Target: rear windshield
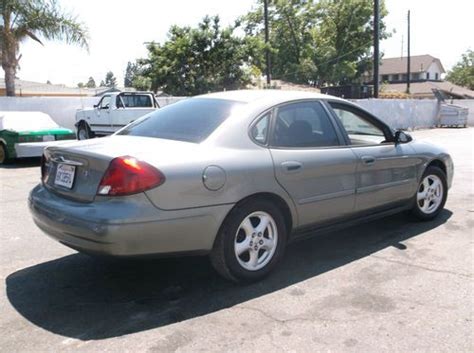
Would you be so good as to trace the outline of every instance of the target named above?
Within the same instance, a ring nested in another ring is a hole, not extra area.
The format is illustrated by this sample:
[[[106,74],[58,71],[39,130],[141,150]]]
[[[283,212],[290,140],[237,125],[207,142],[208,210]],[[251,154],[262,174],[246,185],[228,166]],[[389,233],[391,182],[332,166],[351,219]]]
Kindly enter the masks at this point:
[[[117,135],[125,135],[151,137],[192,142],[197,143],[204,141],[230,114],[233,108],[242,104],[234,101],[218,99],[192,98],[180,101],[160,109],[135,122],[121,130]]]
[[[120,95],[118,96],[117,97],[117,104],[116,102],[117,107],[121,108],[125,107],[126,108],[134,108],[149,107],[153,107],[153,103],[150,95]]]

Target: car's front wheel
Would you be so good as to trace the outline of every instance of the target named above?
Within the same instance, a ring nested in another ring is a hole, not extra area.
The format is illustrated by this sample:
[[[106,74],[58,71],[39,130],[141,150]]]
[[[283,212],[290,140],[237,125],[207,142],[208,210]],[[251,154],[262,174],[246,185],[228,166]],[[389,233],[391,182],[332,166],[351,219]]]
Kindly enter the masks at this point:
[[[84,140],[89,139],[94,137],[94,133],[92,132],[87,124],[88,123],[83,122],[78,126],[77,135],[78,140]]]
[[[278,264],[284,253],[287,237],[287,232],[282,212],[270,201],[257,199],[248,201],[241,205],[236,206],[230,213],[222,225],[211,254],[211,261],[215,269],[223,276],[234,281],[255,281],[263,278]]]
[[[430,166],[425,171],[419,184],[417,191],[415,204],[411,212],[419,219],[424,220],[430,220],[436,217],[443,209],[447,198],[447,183],[445,174],[439,167]]]

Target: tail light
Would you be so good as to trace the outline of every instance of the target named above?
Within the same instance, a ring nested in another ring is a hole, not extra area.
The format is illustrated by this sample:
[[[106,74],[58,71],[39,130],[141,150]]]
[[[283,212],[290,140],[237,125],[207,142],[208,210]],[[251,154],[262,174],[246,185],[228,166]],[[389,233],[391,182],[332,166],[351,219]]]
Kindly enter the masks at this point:
[[[163,184],[165,180],[165,176],[157,169],[145,162],[129,156],[125,156],[115,158],[111,161],[109,166],[104,175],[99,185],[97,195],[120,196],[134,194],[145,191]]]

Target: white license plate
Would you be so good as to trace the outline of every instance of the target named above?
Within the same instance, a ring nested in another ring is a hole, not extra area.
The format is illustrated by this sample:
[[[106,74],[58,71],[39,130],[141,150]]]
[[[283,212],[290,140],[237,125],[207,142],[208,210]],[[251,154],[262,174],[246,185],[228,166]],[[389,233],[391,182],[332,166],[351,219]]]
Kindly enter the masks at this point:
[[[43,137],[43,141],[53,141],[55,140],[55,136],[53,135],[44,135]]]
[[[73,185],[75,174],[75,166],[73,166],[65,164],[58,164],[56,171],[56,175],[54,183],[56,185],[58,185],[71,189]]]

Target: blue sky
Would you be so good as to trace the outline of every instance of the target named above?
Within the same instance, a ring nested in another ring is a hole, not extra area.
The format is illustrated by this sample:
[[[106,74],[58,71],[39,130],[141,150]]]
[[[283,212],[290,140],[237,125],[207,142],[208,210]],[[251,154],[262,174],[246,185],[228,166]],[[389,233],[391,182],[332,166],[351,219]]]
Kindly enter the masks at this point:
[[[220,0],[177,0],[169,1],[157,0],[153,1],[141,0],[126,1],[120,0],[58,0],[62,7],[78,16],[89,27],[90,39],[90,51],[56,42],[47,42],[42,46],[30,40],[25,41],[21,46],[22,57],[18,74],[21,79],[42,82],[50,81],[75,86],[80,82],[86,82],[89,76],[93,76],[98,84],[104,78],[107,71],[112,70],[119,80],[119,84],[123,82],[123,75],[127,62],[146,55],[145,41],[164,41],[170,25],[195,25],[207,14],[220,16],[223,24],[230,24],[239,16],[246,13],[255,4],[255,0],[240,0],[236,1]],[[455,64],[462,53],[469,48],[474,49],[472,14],[474,10],[474,2],[467,0],[435,1],[431,0],[385,0],[390,15],[385,19],[389,29],[395,29],[396,33],[389,39],[381,42],[381,49],[387,57],[400,56],[402,51],[401,43],[403,35],[406,44],[406,12],[410,8],[412,21],[412,55],[429,54],[440,58],[446,69]]]

